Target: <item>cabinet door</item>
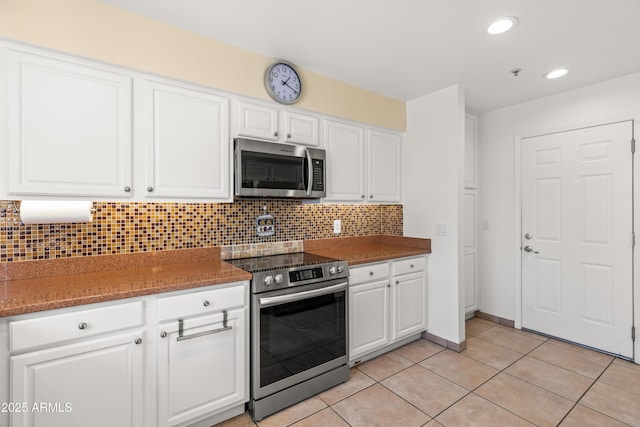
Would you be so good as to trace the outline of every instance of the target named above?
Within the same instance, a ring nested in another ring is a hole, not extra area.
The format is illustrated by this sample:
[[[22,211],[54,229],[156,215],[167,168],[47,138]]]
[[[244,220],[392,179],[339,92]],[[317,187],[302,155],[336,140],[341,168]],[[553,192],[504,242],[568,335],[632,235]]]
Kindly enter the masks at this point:
[[[467,113],[465,117],[465,153],[464,182],[465,188],[476,188],[477,170],[477,157],[476,116],[472,114]]]
[[[125,75],[101,69],[27,53],[8,50],[7,55],[8,134],[9,142],[9,194],[131,197],[131,193],[125,189],[132,186],[132,146],[131,79]]]
[[[179,341],[178,321],[163,324],[160,329],[167,334],[159,340],[158,359],[158,426],[176,426],[244,402],[248,399],[246,381],[248,367],[246,343],[245,318],[246,309],[238,309],[228,312],[227,326],[231,329],[223,330],[223,313],[193,318],[185,319],[183,335],[190,338]],[[215,330],[219,332],[198,336],[193,335]]]
[[[27,412],[13,412],[12,417],[12,427],[84,427],[88,426],[105,427],[121,426],[138,427],[143,425],[143,403],[142,346],[135,343],[142,335],[141,331],[123,334],[11,357],[11,402],[25,402],[28,408]]]
[[[362,355],[368,353],[384,346],[389,342],[389,281],[385,280],[349,287],[349,337],[350,357],[352,361]]]
[[[477,238],[476,223],[476,213],[477,207],[475,190],[467,189],[464,194],[464,272],[465,294],[465,313],[473,312],[478,309],[477,286],[477,262],[476,264],[477,249],[476,236]]]
[[[238,136],[242,136],[253,137],[266,140],[278,140],[278,109],[262,105],[239,101],[237,104],[237,115],[236,119],[237,127],[236,132]]]
[[[145,125],[146,155],[146,197],[164,197],[216,199],[230,199],[229,158],[228,99],[202,91],[154,82],[145,82],[146,116]]]
[[[392,287],[393,291],[392,302],[392,340],[396,340],[412,334],[424,331],[427,327],[427,287],[426,274],[422,273],[405,275],[395,277]]]
[[[285,134],[285,141],[289,143],[295,143],[313,146],[319,146],[319,119],[316,117],[303,114],[286,111],[283,114]]]
[[[364,129],[353,125],[326,120],[324,134],[326,139],[327,161],[327,194],[325,200],[332,201],[365,201],[364,140]]]
[[[369,130],[368,135],[368,200],[375,202],[401,202],[401,139],[399,135],[373,130]]]

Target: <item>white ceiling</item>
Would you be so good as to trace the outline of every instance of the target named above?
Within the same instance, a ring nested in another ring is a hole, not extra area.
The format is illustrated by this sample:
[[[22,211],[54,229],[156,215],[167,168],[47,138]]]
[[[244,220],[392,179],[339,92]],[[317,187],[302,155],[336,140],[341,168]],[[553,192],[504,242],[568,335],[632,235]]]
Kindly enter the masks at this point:
[[[467,91],[467,107],[480,113],[620,76],[640,71],[640,0],[102,0],[108,3],[276,59],[285,59],[304,69],[328,76],[391,97],[407,101],[459,82]],[[503,16],[517,16],[520,24],[513,31],[497,36],[488,35],[485,28],[495,19]],[[544,73],[558,66],[571,68],[571,74],[552,82],[542,78]],[[519,77],[513,77],[509,70],[522,68]]]

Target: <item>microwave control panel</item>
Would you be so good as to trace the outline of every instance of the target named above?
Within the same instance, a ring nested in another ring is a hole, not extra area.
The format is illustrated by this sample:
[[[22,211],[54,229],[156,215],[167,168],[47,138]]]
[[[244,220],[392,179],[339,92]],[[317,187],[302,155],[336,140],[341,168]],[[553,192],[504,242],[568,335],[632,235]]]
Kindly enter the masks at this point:
[[[312,191],[324,191],[324,161],[321,159],[312,159],[313,180]]]

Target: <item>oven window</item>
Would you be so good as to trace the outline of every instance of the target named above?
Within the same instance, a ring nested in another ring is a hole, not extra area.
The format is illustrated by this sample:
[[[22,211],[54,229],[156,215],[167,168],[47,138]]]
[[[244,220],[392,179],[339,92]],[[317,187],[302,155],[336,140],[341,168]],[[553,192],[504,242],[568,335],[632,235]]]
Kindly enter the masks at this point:
[[[263,387],[334,359],[346,355],[346,334],[345,291],[335,293],[260,309],[260,386]]]
[[[247,151],[243,151],[241,160],[242,164],[242,187],[258,189],[263,188],[274,189],[297,190],[304,190],[305,162],[304,158],[253,152]]]

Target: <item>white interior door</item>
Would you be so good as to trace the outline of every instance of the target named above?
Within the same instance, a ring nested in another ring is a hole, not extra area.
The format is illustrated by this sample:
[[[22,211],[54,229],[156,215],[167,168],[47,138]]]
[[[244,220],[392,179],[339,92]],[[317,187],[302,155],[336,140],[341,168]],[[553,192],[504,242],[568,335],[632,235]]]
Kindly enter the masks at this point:
[[[633,357],[632,326],[633,318],[632,285],[632,235],[633,229],[632,206],[632,122],[629,121],[522,139],[522,327],[627,357]]]

